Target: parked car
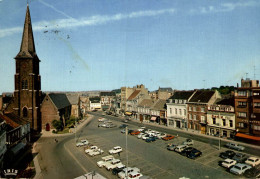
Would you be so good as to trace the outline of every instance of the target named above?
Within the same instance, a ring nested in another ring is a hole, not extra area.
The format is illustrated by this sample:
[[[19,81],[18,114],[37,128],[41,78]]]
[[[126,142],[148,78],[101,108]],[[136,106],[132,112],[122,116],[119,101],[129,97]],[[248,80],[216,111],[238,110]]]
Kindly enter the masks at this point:
[[[143,132],[144,130],[144,128],[141,128],[137,129],[138,131]]]
[[[150,137],[152,137],[152,135],[146,134],[142,136],[142,139],[145,140],[149,138]]]
[[[119,146],[114,147],[113,149],[109,150],[109,154],[114,154],[122,152],[122,148]]]
[[[138,134],[137,138],[140,139],[143,137],[141,136],[147,135],[141,132],[142,133]]]
[[[98,149],[98,147],[96,146],[92,146],[84,151],[86,152],[84,153],[88,153],[93,150]]]
[[[237,164],[233,166],[230,170],[230,172],[237,175],[241,175],[247,170],[251,168],[252,168],[252,167],[246,164],[238,163]]]
[[[246,161],[247,157],[245,154],[240,153],[236,153],[236,154],[232,159],[237,161],[237,163],[244,163]]]
[[[193,150],[196,148],[191,147],[187,147],[183,149],[180,153],[181,155],[185,156]]]
[[[158,139],[161,139],[167,136],[167,134],[163,133],[159,133],[161,134],[157,135]]]
[[[125,167],[125,165],[123,165],[119,159],[116,159],[112,160],[110,164],[106,165],[106,169],[109,170],[111,170],[118,167],[118,166],[123,167]]]
[[[186,148],[188,147],[185,145],[177,145],[175,149],[173,150],[176,152],[180,153],[181,152]]]
[[[173,144],[167,146],[167,150],[174,151],[174,149],[175,149],[177,145]]]
[[[118,127],[120,128],[125,128],[129,125],[123,124]]]
[[[109,156],[102,157],[102,160],[97,162],[97,164],[99,167],[103,167],[106,163],[113,160],[115,158],[111,155],[107,155]]]
[[[117,125],[113,124],[108,124],[107,123],[106,128],[110,128],[117,127]]]
[[[245,147],[235,143],[227,143],[225,146],[228,148],[234,149],[239,151],[243,151],[245,148]]]
[[[90,143],[86,140],[81,140],[81,142],[76,143],[76,147],[79,147],[84,146],[89,144]]]
[[[175,139],[174,138],[174,136],[169,134],[166,135],[166,136],[161,139],[168,141],[167,140]]]
[[[227,150],[227,151],[219,153],[221,154],[218,156],[224,159],[228,159],[227,158],[231,159],[237,154],[235,152],[231,150]]]
[[[104,153],[104,151],[100,149],[95,149],[91,151],[88,153],[88,155],[93,156],[100,155]]]
[[[154,136],[148,138],[144,141],[148,142],[151,142],[156,141],[156,137]]]
[[[131,134],[131,132],[135,131],[131,129],[128,129],[128,134]]]
[[[260,159],[256,157],[249,157],[245,162],[245,163],[254,167],[255,166],[259,165],[260,163]]]
[[[128,175],[128,177],[124,177],[124,179],[130,179],[128,178],[138,179],[143,176],[141,173],[134,171],[132,173],[131,171]]]
[[[137,135],[141,133],[140,131],[135,130],[130,133],[132,135]]]
[[[108,119],[106,119],[102,117],[101,116],[98,120],[98,122],[103,122],[107,120]]]
[[[124,165],[120,166],[115,167],[117,168],[112,169],[112,174],[114,175],[118,175],[118,173],[122,171],[125,167]]]
[[[122,128],[121,133],[125,133],[125,129],[123,129]]]
[[[126,172],[127,171],[129,175],[131,172],[140,172],[140,169],[136,168],[137,167],[131,168],[133,167],[126,167],[128,168],[124,168],[121,172],[118,173],[118,177],[122,179],[125,178]]]
[[[194,159],[201,156],[202,154],[202,152],[196,149],[194,149],[188,153],[187,156],[188,158],[193,159]]]
[[[253,167],[249,169],[244,172],[244,176],[248,178],[260,178],[260,168],[257,168]]]
[[[221,162],[221,166],[229,169],[230,168],[236,164],[237,162],[235,160],[229,159],[225,159],[225,160]]]
[[[185,143],[184,141],[183,144],[184,145],[188,145],[189,146],[194,144],[193,140],[191,139],[186,139]]]

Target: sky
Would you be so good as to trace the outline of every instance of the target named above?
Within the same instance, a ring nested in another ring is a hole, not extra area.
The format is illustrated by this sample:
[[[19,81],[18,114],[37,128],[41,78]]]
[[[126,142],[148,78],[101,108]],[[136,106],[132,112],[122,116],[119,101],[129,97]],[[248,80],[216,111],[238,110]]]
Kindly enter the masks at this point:
[[[235,85],[243,78],[260,79],[260,0],[254,0],[124,0],[29,0],[29,4],[34,36],[36,51],[40,61],[40,71],[42,86],[42,91],[74,91],[107,90],[117,89],[123,86],[132,87],[138,84],[144,84],[151,92],[161,87],[169,87],[180,90],[187,90]],[[14,91],[15,57],[20,50],[27,0],[0,0],[0,63],[0,93]]]

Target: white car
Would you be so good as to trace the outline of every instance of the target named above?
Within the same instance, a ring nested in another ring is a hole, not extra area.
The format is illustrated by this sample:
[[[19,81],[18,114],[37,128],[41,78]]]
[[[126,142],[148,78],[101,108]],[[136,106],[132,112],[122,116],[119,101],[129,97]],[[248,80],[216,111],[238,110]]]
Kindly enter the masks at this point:
[[[241,175],[247,170],[251,168],[252,168],[252,167],[246,164],[238,163],[237,164],[233,166],[230,170],[230,172],[237,175]]]
[[[140,172],[140,169],[136,168],[137,167],[131,168],[133,167],[127,167],[129,168],[125,168],[120,172],[118,173],[118,177],[122,179],[124,179],[126,176],[126,170],[128,173],[128,177],[129,175],[129,173],[134,172]]]
[[[76,143],[76,146],[79,147],[84,146],[89,144],[89,143],[86,139],[82,139],[84,140],[81,140],[81,142]]]
[[[226,159],[221,163],[221,167],[222,166],[226,168],[229,168],[233,166],[237,163],[235,160],[230,159]]]
[[[137,179],[138,179],[143,176],[141,173],[134,171],[129,173],[128,172],[128,177],[124,177],[124,179],[132,178]]]
[[[98,120],[99,122],[103,122],[107,119],[103,118],[99,118]]]
[[[157,135],[158,139],[162,139],[164,136],[165,138],[167,134],[165,133],[159,133],[161,134]]]
[[[100,149],[96,149],[91,151],[87,154],[89,155],[92,156],[100,155],[104,153],[104,151]]]
[[[84,153],[89,153],[89,152],[94,150],[99,148],[96,146],[92,146],[84,151],[86,152]]]
[[[139,129],[136,130],[142,132],[145,130],[141,128]]]
[[[143,135],[146,135],[143,133],[139,133],[141,134],[138,134],[137,138],[140,139],[141,139]]]
[[[147,133],[151,133],[153,131],[151,129],[147,129],[145,132],[147,135]]]
[[[122,152],[122,148],[119,146],[114,147],[113,149],[109,150],[109,154],[115,154],[121,152]]]
[[[156,131],[151,132],[153,133],[153,135],[157,137],[159,134],[160,136],[160,132]]]
[[[189,146],[194,144],[193,140],[191,139],[186,139],[185,143],[184,141],[183,144],[184,145],[188,145]]]
[[[145,140],[153,136],[152,134],[145,134],[147,135],[143,135],[142,138],[144,140]]]
[[[124,165],[123,165],[119,159],[115,159],[111,161],[111,163],[105,166],[107,170],[111,170],[115,168],[121,168],[126,166]]]
[[[115,158],[111,155],[107,155],[109,156],[102,157],[102,160],[97,162],[97,164],[100,168],[104,166],[107,162],[111,161]]]
[[[249,157],[245,162],[245,163],[254,167],[260,164],[260,159],[255,157]]]

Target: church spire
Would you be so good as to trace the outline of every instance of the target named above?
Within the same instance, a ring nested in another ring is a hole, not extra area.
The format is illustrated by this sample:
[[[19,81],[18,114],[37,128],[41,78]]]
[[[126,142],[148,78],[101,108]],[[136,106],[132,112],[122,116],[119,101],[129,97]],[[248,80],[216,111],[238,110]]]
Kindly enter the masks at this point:
[[[27,3],[27,7],[25,19],[23,33],[22,40],[21,44],[20,51],[16,57],[19,58],[19,57],[26,58],[30,58],[35,56],[36,54],[34,42],[32,27],[30,13],[29,9],[29,5]]]

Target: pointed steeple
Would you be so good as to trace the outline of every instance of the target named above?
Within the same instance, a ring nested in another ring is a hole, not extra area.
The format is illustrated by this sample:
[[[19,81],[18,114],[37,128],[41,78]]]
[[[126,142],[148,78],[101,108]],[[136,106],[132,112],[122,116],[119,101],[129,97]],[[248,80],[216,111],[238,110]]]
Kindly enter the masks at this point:
[[[27,3],[27,7],[25,19],[23,33],[22,40],[21,44],[20,51],[16,57],[17,58],[21,57],[22,58],[31,58],[35,56],[36,54],[34,41],[32,27],[30,13],[29,9],[29,5]]]

